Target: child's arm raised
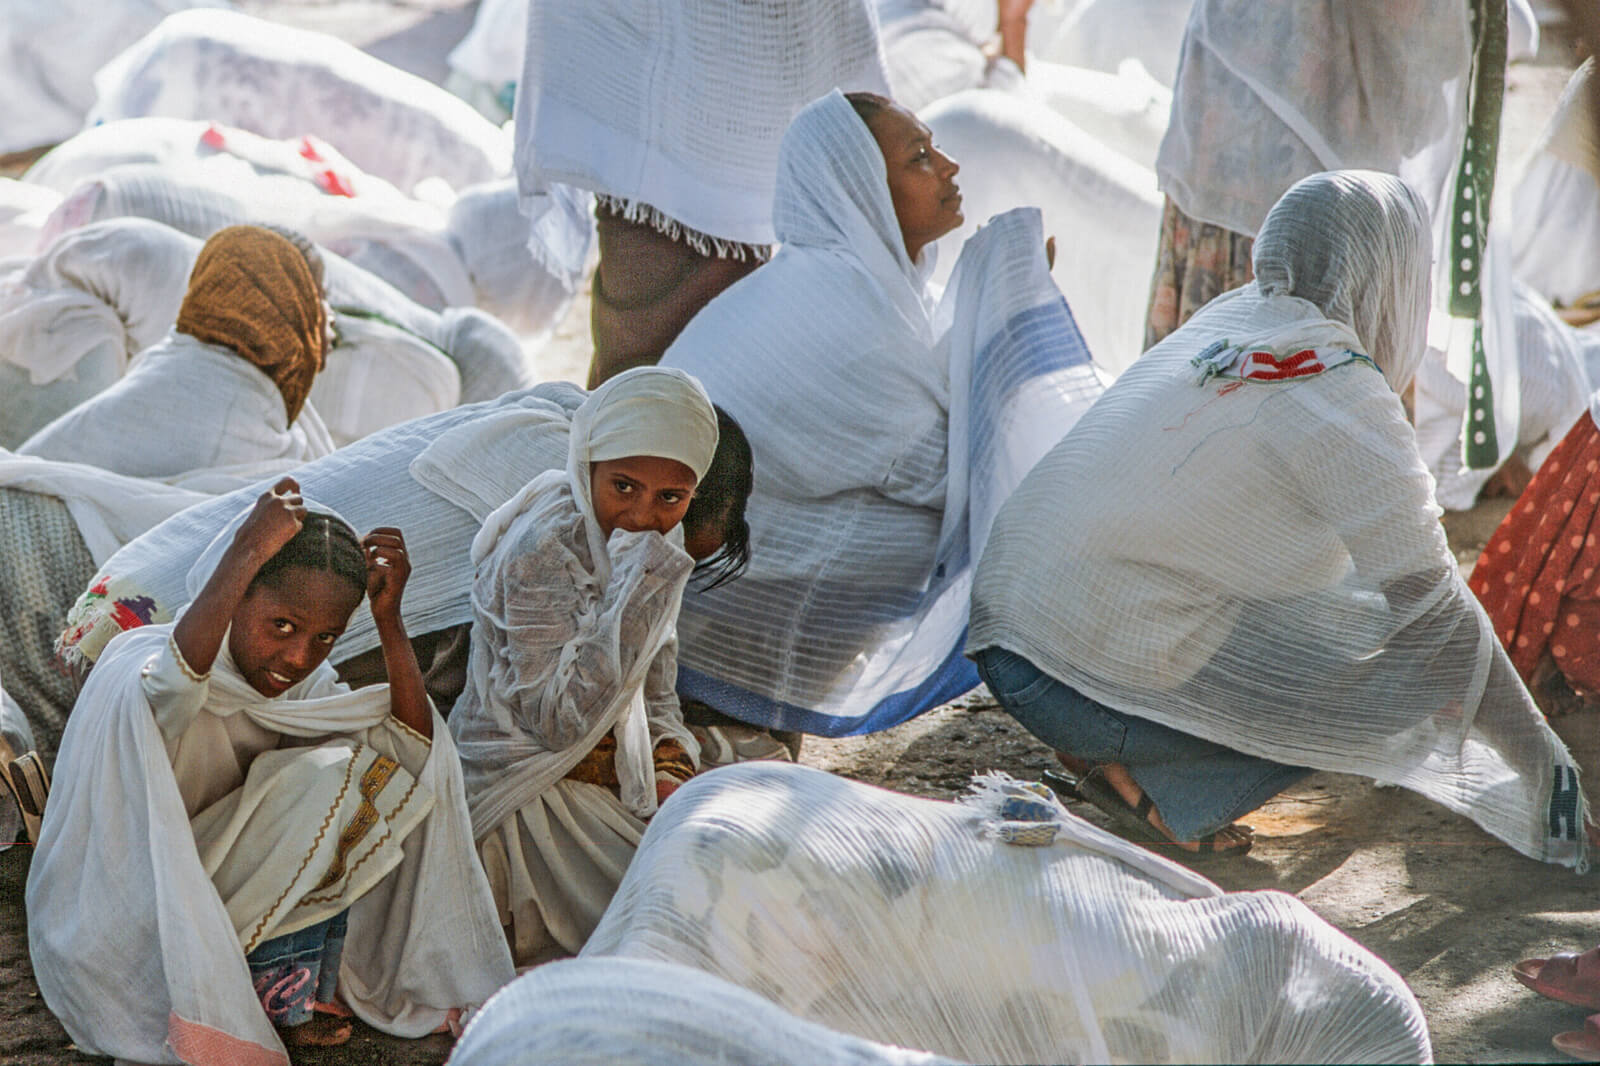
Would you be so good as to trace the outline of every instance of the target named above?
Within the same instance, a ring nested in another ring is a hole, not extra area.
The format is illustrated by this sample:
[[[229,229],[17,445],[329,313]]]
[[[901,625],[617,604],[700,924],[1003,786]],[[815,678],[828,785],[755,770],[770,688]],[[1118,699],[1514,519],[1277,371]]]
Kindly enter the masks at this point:
[[[260,568],[300,531],[307,512],[296,481],[285,476],[260,498],[239,529],[207,583],[175,625],[172,638],[185,663],[198,675],[208,674],[237,608]]]
[[[410,572],[410,563],[401,531],[392,527],[378,527],[361,541],[367,560],[367,585],[370,609],[379,635],[390,685],[391,712],[395,718],[431,741],[433,734],[433,715],[420,668],[400,615],[402,593]]]

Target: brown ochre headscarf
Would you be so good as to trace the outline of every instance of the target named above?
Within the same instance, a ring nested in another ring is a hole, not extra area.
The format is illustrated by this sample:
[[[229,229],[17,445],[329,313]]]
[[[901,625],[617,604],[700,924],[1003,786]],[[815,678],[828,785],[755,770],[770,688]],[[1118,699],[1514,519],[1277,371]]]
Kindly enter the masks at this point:
[[[305,255],[284,236],[258,226],[240,225],[225,228],[212,235],[198,254],[176,322],[176,329],[201,341],[230,348],[265,373],[282,393],[289,422],[293,422],[304,406],[316,373],[323,368],[325,357],[326,318],[320,283]]]

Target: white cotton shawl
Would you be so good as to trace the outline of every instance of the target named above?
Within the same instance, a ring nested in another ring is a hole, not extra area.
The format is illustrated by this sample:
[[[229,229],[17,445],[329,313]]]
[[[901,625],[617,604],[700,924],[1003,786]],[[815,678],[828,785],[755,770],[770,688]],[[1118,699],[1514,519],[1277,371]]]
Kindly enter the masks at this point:
[[[1103,1062],[1426,1062],[1431,1060],[1425,1019],[1414,997],[1394,971],[1287,893],[1224,893],[1205,878],[1091,825],[1047,800],[1055,843],[1032,847],[1005,844],[993,836],[994,806],[950,804],[888,792],[805,767],[763,762],[721,768],[686,783],[651,823],[608,909],[580,955],[580,961],[619,957],[691,966],[751,991],[801,1018],[858,1037],[980,1063]]]
[[[132,476],[173,479],[205,491],[225,491],[332,453],[335,446],[315,408],[307,403],[292,424],[288,422],[281,392],[266,374],[233,351],[175,332],[141,354],[127,375],[114,385],[50,423],[17,449],[20,454],[84,463]]]
[[[755,458],[755,489],[746,514],[752,529],[752,559],[744,576],[713,591],[687,594],[680,624],[680,691],[748,722],[835,736],[886,728],[978,684],[960,654],[970,568],[998,502],[1101,390],[1070,314],[1045,267],[1038,212],[1022,209],[999,217],[969,243],[939,312],[922,263],[910,262],[890,198],[882,152],[847,100],[836,92],[806,107],[785,137],[774,216],[783,246],[773,260],[717,298],[690,323],[662,360],[693,372],[746,431]]]
[[[325,367],[316,378],[309,396],[338,448],[392,425],[452,408],[460,401],[461,379],[455,364],[444,351],[420,336],[385,320],[336,310],[331,317],[336,341],[328,353]]]
[[[402,605],[402,621],[415,636],[471,621],[470,593],[473,571],[469,548],[484,519],[542,471],[564,468],[571,415],[583,398],[581,390],[565,383],[554,383],[394,426],[292,471],[305,494],[338,509],[360,533],[381,525],[398,525],[405,535],[413,569]],[[184,582],[189,564],[231,518],[273,485],[273,477],[186,509],[137,538],[101,565],[101,575],[125,581],[171,613],[190,601]],[[369,609],[363,603],[336,645],[330,661],[340,662],[380,645]]]
[[[472,585],[473,647],[463,708],[450,721],[464,765],[474,832],[480,839],[563,777],[610,731],[617,740],[615,762],[623,805],[641,819],[656,812],[653,759],[644,694],[645,678],[661,648],[672,638],[688,569],[683,574],[635,649],[632,670],[613,669],[619,681],[606,706],[585,709],[586,734],[575,744],[554,750],[516,726],[512,699],[519,697],[503,684],[510,671],[502,646],[511,627],[495,605],[495,590],[517,563],[514,554],[496,549],[532,522],[545,538],[570,521],[572,507],[580,513],[595,583],[604,590],[612,579],[612,542],[628,542],[647,535],[615,531],[609,541],[598,523],[591,497],[591,463],[639,455],[674,458],[702,476],[714,456],[717,439],[716,414],[700,383],[682,370],[641,366],[618,375],[595,389],[573,415],[565,470],[545,472],[486,518],[470,550],[476,571]]]
[[[1550,300],[1569,303],[1600,287],[1600,234],[1581,222],[1600,215],[1600,146],[1590,102],[1596,63],[1591,57],[1571,76],[1553,115],[1534,148],[1534,153],[1516,186],[1512,200],[1512,216],[1516,223],[1511,238],[1516,276]]]
[[[1257,282],[1219,298],[1134,364],[1036,467],[1002,508],[973,583],[971,651],[1002,646],[1100,703],[1259,757],[1403,784],[1462,814],[1530,857],[1582,867],[1586,859],[1575,765],[1528,696],[1460,575],[1440,525],[1432,486],[1398,397],[1419,359],[1426,305],[1426,221],[1419,198],[1390,176],[1340,172],[1305,179],[1274,208],[1255,247]],[[1203,384],[1192,360],[1219,341],[1248,346],[1276,336],[1279,354],[1293,354],[1292,337],[1315,339],[1330,328],[1350,330],[1380,371],[1357,359],[1314,376],[1276,383],[1214,378]]]
[[[621,1062],[642,1066],[730,1063],[752,1066],[955,1066],[951,1059],[865,1041],[801,1019],[752,992],[690,966],[638,959],[591,958],[563,960],[538,966],[501,991],[476,1015],[451,1054],[452,1066],[520,1066],[533,1062],[561,1063],[565,1066],[609,1066]]]
[[[457,190],[510,173],[510,155],[504,134],[460,99],[333,36],[227,10],[187,11],[171,16],[94,75],[97,96],[89,123],[154,115],[213,120],[279,139],[309,134],[330,139],[356,165],[409,193],[424,178],[438,177]]]
[[[629,202],[660,228],[680,224],[717,240],[764,246],[773,242],[772,203],[779,145],[789,121],[804,104],[834,87],[888,93],[875,16],[867,0],[839,0],[673,3],[662,0],[544,0],[531,6],[514,120],[516,169],[526,211],[550,182],[565,183]]]
[[[140,1062],[192,1061],[198,1047],[240,1063],[287,1063],[287,1057],[254,992],[234,923],[201,861],[166,743],[141,686],[141,671],[171,640],[172,626],[162,624],[124,634],[112,642],[89,678],[64,733],[50,804],[29,876],[30,950],[45,998],[79,1047]],[[427,809],[404,813],[410,832],[381,859],[388,872],[353,905],[340,975],[340,995],[363,1021],[395,1035],[418,1038],[445,1022],[448,1011],[481,1003],[514,974],[485,877],[472,850],[459,767],[444,721],[435,715],[433,740],[411,801]],[[213,665],[204,713],[247,715],[264,729],[304,739],[368,731],[389,719],[388,685],[352,692],[337,681],[327,663],[275,700],[256,694],[223,653]],[[203,587],[242,516],[225,529],[189,572],[190,589]],[[285,892],[308,890],[320,876],[309,861],[287,878]],[[263,856],[263,862],[291,862],[293,856]]]

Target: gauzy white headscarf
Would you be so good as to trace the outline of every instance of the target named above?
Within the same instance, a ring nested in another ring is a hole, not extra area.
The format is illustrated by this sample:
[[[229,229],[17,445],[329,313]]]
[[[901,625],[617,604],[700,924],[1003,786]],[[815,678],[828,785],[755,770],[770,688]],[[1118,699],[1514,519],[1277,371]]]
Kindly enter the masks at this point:
[[[656,810],[652,754],[643,688],[649,666],[675,629],[677,605],[663,611],[642,638],[632,671],[622,674],[609,704],[586,716],[590,731],[580,743],[552,752],[540,739],[518,731],[507,735],[492,722],[510,698],[493,685],[488,644],[494,639],[478,633],[486,615],[496,627],[504,623],[478,591],[494,577],[495,551],[513,525],[565,482],[583,519],[595,579],[602,588],[611,580],[613,561],[592,504],[590,464],[633,456],[656,456],[680,461],[701,478],[713,459],[718,435],[714,408],[699,383],[683,370],[641,366],[614,377],[593,391],[573,416],[566,470],[545,471],[489,516],[472,544],[472,560],[478,572],[473,589],[474,647],[465,712],[460,706],[451,723],[464,762],[474,831],[480,838],[565,775],[607,731],[616,733],[616,762],[622,803],[638,817],[647,818]],[[682,538],[676,527],[669,536]]]

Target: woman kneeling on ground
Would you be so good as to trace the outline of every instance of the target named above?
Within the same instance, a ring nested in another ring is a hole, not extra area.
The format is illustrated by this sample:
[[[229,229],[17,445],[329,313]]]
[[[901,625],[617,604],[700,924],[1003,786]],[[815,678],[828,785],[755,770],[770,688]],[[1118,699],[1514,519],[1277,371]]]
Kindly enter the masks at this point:
[[[195,598],[174,624],[144,626],[112,640],[81,693],[68,725],[27,886],[31,956],[46,1002],[83,1049],[137,1061],[287,1062],[282,1044],[340,1044],[350,1037],[349,1013],[396,1036],[420,1037],[449,1022],[460,1009],[481,1003],[513,975],[488,890],[472,853],[457,755],[427,697],[398,612],[410,565],[399,530],[380,527],[360,542],[342,518],[308,511],[293,479],[283,479],[220,534],[190,571]],[[324,661],[355,608],[368,593],[382,631],[392,684],[351,692]]]
[[[1002,508],[975,576],[968,650],[1004,709],[1086,772],[1076,786],[1131,835],[1238,854],[1251,846],[1250,832],[1232,822],[1316,767],[1405,785],[1462,814],[1530,857],[1574,866],[1585,861],[1584,806],[1572,758],[1539,713],[1459,574],[1438,519],[1440,510],[1399,399],[1423,354],[1430,258],[1428,218],[1419,196],[1395,177],[1358,171],[1315,174],[1292,187],[1270,211],[1253,247],[1255,282],[1221,296],[1132,365],[1023,482]]]
[[[694,562],[682,546],[681,522],[718,446],[717,416],[699,383],[681,371],[650,367],[624,371],[592,392],[573,417],[566,469],[545,472],[487,518],[471,549],[477,571],[472,590],[473,621],[468,683],[449,721],[464,767],[474,835],[515,959],[523,966],[579,951],[605,909],[657,804],[697,771],[698,746],[684,725],[675,692],[677,614]]]

